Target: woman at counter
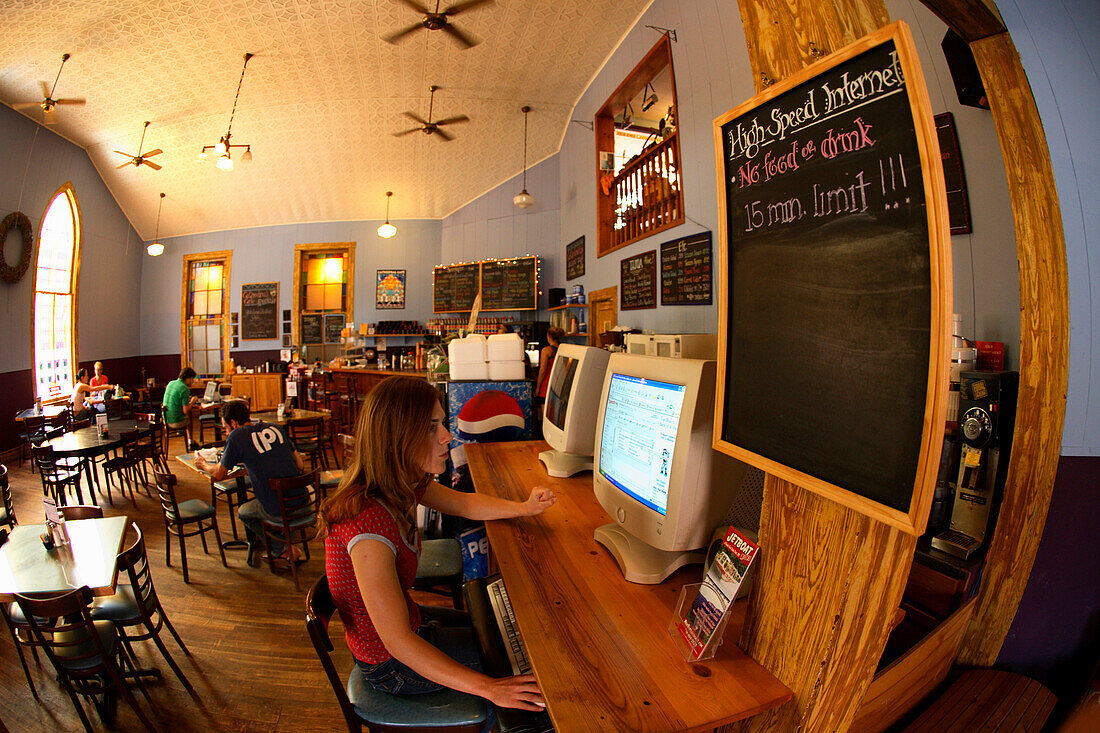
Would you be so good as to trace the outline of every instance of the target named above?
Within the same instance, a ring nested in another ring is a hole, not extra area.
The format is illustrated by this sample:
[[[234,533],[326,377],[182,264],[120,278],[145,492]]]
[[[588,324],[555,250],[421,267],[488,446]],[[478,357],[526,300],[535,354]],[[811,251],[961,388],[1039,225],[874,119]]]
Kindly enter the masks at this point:
[[[418,606],[408,593],[415,579],[420,543],[415,511],[419,503],[445,513],[480,520],[539,515],[556,501],[552,490],[535,486],[526,502],[519,502],[453,491],[432,479],[445,470],[451,436],[444,425],[444,413],[438,392],[424,379],[398,375],[381,381],[368,395],[359,413],[354,450],[337,491],[324,502],[319,513],[326,551],[326,570],[332,595],[345,627],[346,640],[368,685],[390,694],[418,694],[449,688],[483,697],[496,705],[535,711],[546,707],[532,674],[495,679],[480,672],[476,646],[468,634],[460,635],[445,626],[464,625],[465,615],[452,610]]]
[[[549,378],[558,347],[565,333],[560,327],[552,326],[547,331],[548,346],[543,347],[539,356],[539,369],[537,381],[536,402],[539,407],[540,416],[542,405],[545,400]]]

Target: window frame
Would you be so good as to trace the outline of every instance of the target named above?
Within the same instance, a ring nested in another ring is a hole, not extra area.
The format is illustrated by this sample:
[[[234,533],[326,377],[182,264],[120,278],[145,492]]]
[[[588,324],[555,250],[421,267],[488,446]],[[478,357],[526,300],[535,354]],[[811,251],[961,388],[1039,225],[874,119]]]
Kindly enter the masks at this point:
[[[223,262],[222,288],[223,294],[221,316],[221,331],[222,349],[221,360],[222,370],[214,377],[222,379],[226,378],[226,365],[230,355],[230,301],[232,250],[210,252],[182,255],[180,317],[180,368],[189,366],[188,357],[190,351],[187,334],[190,323],[188,312],[190,269],[194,262],[206,260],[219,260]]]
[[[354,273],[356,241],[341,242],[301,243],[295,245],[293,268],[293,294],[291,331],[293,344],[300,349],[308,345],[301,343],[301,314],[304,306],[301,293],[303,260],[306,256],[329,253],[346,256],[347,266],[347,287],[344,314],[346,323],[354,323]],[[320,347],[324,355],[324,343]]]
[[[71,181],[66,181],[49,199],[40,218],[33,256],[32,293],[29,336],[32,359],[32,389],[34,396],[38,398],[38,367],[36,341],[36,325],[39,259],[42,251],[41,237],[43,224],[49,211],[60,196],[64,195],[69,205],[73,223],[73,247],[70,265],[70,279],[69,294],[71,298],[70,323],[70,352],[71,374],[73,381],[78,370],[78,320],[79,282],[82,242],[83,238],[83,219],[75,189]],[[43,396],[43,403],[54,404],[68,401],[71,396],[71,384],[68,392],[62,387],[61,393],[53,397]]]

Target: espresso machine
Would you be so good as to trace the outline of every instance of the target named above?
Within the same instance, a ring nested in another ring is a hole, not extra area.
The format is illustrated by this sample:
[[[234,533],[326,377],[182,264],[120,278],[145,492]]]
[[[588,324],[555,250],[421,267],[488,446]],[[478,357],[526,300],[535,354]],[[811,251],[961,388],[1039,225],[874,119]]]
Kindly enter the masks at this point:
[[[1011,371],[980,372],[963,370],[960,375],[958,421],[961,449],[949,529],[932,538],[932,547],[963,559],[968,558],[984,546],[990,528],[991,518],[995,518],[1002,496],[1014,430],[1019,374]]]

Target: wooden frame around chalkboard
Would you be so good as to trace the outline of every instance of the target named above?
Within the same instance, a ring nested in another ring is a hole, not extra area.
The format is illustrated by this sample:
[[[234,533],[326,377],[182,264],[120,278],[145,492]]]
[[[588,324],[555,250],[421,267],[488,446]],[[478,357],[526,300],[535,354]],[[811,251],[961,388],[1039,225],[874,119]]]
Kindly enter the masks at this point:
[[[929,242],[930,310],[928,361],[924,411],[920,436],[920,447],[908,510],[901,511],[722,439],[726,396],[726,367],[719,368],[716,388],[713,448],[854,510],[912,534],[921,535],[927,523],[943,440],[948,389],[948,348],[952,302],[951,254],[946,194],[937,137],[924,78],[907,25],[897,21],[833,53],[776,84],[714,120],[716,175],[719,210],[719,352],[723,361],[730,350],[727,342],[729,310],[729,242],[723,132],[722,126],[781,95],[879,45],[893,41],[906,84],[907,94],[921,166]]]
[[[506,264],[530,260],[532,265],[533,279],[529,305],[521,308],[493,308],[490,303],[484,301],[479,312],[512,312],[532,310],[537,310],[537,302],[539,283],[539,273],[540,261],[537,255],[519,257],[482,260],[473,262],[448,265],[439,265],[434,267],[432,278],[433,312],[437,314],[456,313],[471,313],[471,308],[461,308],[449,310],[435,310],[437,279],[437,273],[453,269],[477,267],[477,273],[478,293],[483,287],[484,265]]]

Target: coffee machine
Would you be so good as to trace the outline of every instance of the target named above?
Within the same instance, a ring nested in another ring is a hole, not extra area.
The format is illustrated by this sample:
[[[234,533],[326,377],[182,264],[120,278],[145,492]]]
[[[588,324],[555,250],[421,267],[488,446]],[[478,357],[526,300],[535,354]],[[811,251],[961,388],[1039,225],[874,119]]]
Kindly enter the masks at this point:
[[[984,546],[991,520],[999,507],[1004,485],[1014,430],[1019,374],[1011,371],[980,372],[966,371],[960,373],[958,425],[962,445],[949,529],[932,538],[932,547],[964,559],[968,558]]]

